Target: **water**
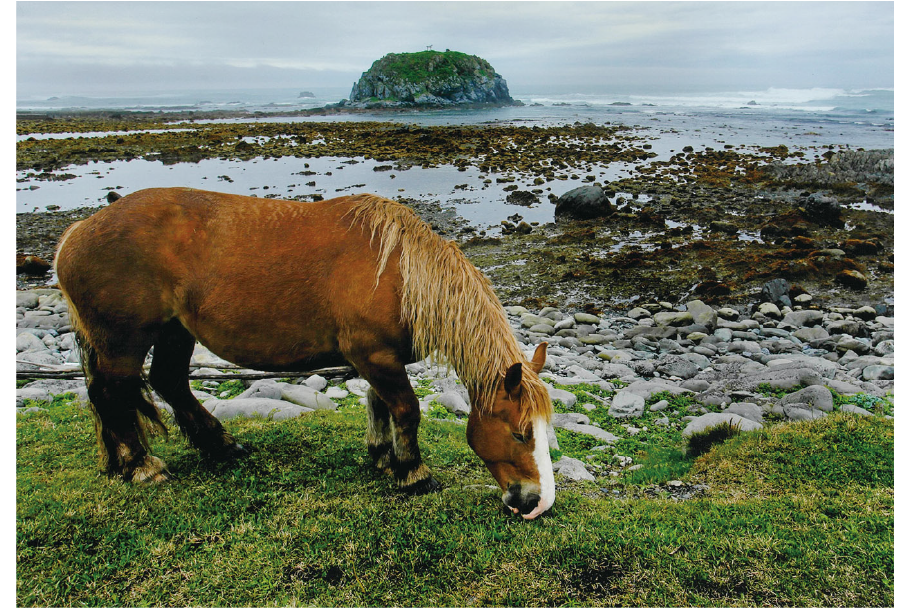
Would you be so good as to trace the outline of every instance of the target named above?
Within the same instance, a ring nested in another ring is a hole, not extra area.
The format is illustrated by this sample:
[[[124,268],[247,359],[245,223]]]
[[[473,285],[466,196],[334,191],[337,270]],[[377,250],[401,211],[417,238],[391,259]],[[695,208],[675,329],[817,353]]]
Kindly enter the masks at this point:
[[[383,121],[425,125],[568,125],[576,122],[633,126],[657,155],[656,160],[665,160],[688,144],[696,149],[787,145],[791,150],[806,149],[808,160],[823,154],[828,146],[873,149],[894,148],[894,92],[890,89],[855,91],[839,89],[774,89],[733,92],[627,92],[591,89],[570,90],[542,87],[512,90],[512,95],[525,106],[471,110],[451,109],[303,117],[259,116],[255,121]],[[68,166],[54,173],[77,176],[63,181],[38,181],[17,172],[16,212],[42,210],[52,204],[63,209],[102,205],[110,188],[125,193],[152,186],[188,186],[244,194],[292,196],[319,194],[327,198],[343,193],[369,191],[392,197],[399,196],[435,200],[452,206],[472,224],[486,228],[517,212],[528,222],[553,221],[553,206],[545,200],[548,193],[560,194],[581,184],[573,181],[549,183],[540,204],[528,209],[505,204],[506,193],[496,182],[496,175],[482,175],[474,168],[461,172],[450,166],[389,172],[374,172],[375,162],[362,159],[351,165],[343,158],[300,159],[286,158],[243,162],[215,160],[167,165],[154,161],[136,160]],[[271,112],[318,108],[347,97],[347,89],[310,89],[314,97],[301,98],[299,89],[187,92],[148,96],[96,97],[64,97],[16,100],[18,111],[43,111],[75,108],[131,111],[238,110]],[[604,183],[628,176],[634,167],[625,162],[591,168],[598,182]],[[519,189],[531,190],[530,180],[516,177]],[[307,178],[299,175],[306,162],[315,175]],[[490,178],[494,185],[484,185],[483,178]]]

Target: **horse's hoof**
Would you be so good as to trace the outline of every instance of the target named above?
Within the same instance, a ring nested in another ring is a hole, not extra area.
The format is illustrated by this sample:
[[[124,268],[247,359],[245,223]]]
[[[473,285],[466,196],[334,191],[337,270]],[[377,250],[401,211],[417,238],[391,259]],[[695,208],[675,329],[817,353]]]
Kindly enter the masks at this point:
[[[403,491],[408,494],[417,496],[432,493],[442,492],[443,486],[432,477],[427,477],[427,478],[404,488]]]
[[[133,469],[128,478],[129,482],[150,485],[155,485],[169,481],[171,477],[164,462],[159,458],[152,456],[148,456],[143,464]]]
[[[250,454],[251,450],[238,443],[232,443],[234,444],[227,445],[216,451],[206,452],[206,456],[216,461],[228,461],[244,457]]]

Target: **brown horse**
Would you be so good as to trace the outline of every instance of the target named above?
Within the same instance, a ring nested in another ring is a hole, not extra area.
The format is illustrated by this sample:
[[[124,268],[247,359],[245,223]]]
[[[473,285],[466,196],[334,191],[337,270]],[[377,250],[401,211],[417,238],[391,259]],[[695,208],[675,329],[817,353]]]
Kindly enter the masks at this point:
[[[146,398],[142,366],[151,347],[153,354],[147,383],[173,408],[175,420],[194,446],[210,457],[227,457],[245,451],[191,393],[188,380],[188,363],[197,340],[218,355],[242,366],[265,370],[303,370],[349,362],[369,384],[367,449],[379,469],[391,473],[401,489],[418,493],[440,489],[422,460],[416,438],[421,410],[403,366],[430,355],[450,364],[468,389],[472,404],[467,430],[468,441],[503,489],[503,503],[531,520],[552,506],[555,490],[546,432],[552,409],[546,388],[537,375],[545,362],[546,344],[539,345],[531,362],[526,361],[488,280],[465,258],[455,244],[439,237],[408,208],[377,196],[357,195],[308,204],[176,188],[143,190],[127,196],[66,230],[57,249],[56,270],[81,347],[103,467],[126,480],[157,482],[169,478],[164,462],[148,453],[145,428],[150,423],[162,428],[157,409]]]

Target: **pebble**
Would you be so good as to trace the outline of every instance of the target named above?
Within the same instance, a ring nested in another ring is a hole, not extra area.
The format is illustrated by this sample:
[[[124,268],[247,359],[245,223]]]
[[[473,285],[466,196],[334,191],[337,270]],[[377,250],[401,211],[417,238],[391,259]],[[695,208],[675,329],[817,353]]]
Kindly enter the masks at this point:
[[[727,408],[716,414],[699,405],[682,418],[664,417],[653,422],[659,427],[685,422],[684,436],[720,422],[732,421],[744,431],[762,428],[766,417],[774,414],[791,421],[815,419],[835,410],[832,390],[843,395],[863,393],[878,397],[894,392],[894,318],[880,315],[874,307],[821,310],[806,308],[813,298],[806,293],[794,299],[795,309],[770,302],[759,303],[748,313],[728,307],[714,308],[694,299],[675,309],[670,303],[642,304],[619,316],[597,315],[546,308],[536,312],[521,306],[504,307],[514,332],[527,354],[544,338],[550,343],[545,371],[540,375],[565,385],[592,384],[613,395],[586,409],[607,408],[610,415],[624,420],[627,434],[634,435],[642,430],[636,420],[645,413],[645,402],[657,393],[691,394],[702,404]],[[316,374],[297,384],[267,380],[255,381],[235,399],[221,399],[201,390],[194,392],[216,417],[259,416],[279,420],[322,409],[334,410],[350,393],[364,400],[369,386],[363,378],[349,379],[339,386]],[[17,369],[79,369],[77,351],[64,301],[55,290],[17,291]],[[433,399],[462,420],[470,413],[467,391],[454,374],[427,360],[406,366],[412,382],[429,378],[436,394],[421,401],[424,407]],[[25,412],[25,400],[46,401],[63,392],[73,392],[87,404],[84,381],[40,380],[17,390],[17,412]],[[592,424],[587,415],[554,414],[553,427],[598,438],[605,448],[619,439],[613,434]],[[555,472],[573,479],[596,479],[583,462],[565,456],[554,464]],[[216,374],[225,362],[198,344],[191,362],[209,367],[194,373]],[[547,384],[550,397],[571,409],[577,400],[574,394]],[[765,385],[784,390],[800,389],[776,400],[756,393]],[[841,411],[870,416],[869,410],[853,405],[842,405]],[[648,408],[656,413],[670,406],[664,399]],[[551,449],[559,449],[552,427],[547,434]],[[629,385],[618,389],[607,380],[619,378]]]

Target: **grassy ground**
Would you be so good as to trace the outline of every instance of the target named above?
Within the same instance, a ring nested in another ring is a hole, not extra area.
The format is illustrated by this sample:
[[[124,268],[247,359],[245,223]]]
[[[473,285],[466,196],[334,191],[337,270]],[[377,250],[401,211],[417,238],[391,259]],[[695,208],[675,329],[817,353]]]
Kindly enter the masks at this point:
[[[58,399],[46,412],[17,417],[17,605],[890,605],[894,603],[893,421],[839,414],[811,423],[790,424],[736,437],[692,462],[683,458],[670,430],[651,439],[680,462],[664,471],[664,480],[678,478],[710,485],[709,493],[695,500],[609,498],[599,489],[608,483],[562,483],[552,512],[530,523],[503,511],[491,477],[465,443],[463,423],[425,420],[420,435],[424,456],[446,488],[442,493],[415,498],[403,497],[366,463],[364,410],[351,400],[337,412],[318,412],[280,423],[261,419],[230,421],[227,426],[254,453],[232,464],[206,464],[174,430],[169,439],[156,439],[152,449],[168,462],[176,480],[158,487],[138,487],[107,479],[95,467],[93,423],[85,410]],[[625,484],[655,483],[656,465],[650,479],[626,478]],[[639,449],[641,461],[662,451]],[[582,447],[560,444],[570,456]]]

